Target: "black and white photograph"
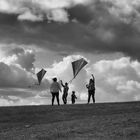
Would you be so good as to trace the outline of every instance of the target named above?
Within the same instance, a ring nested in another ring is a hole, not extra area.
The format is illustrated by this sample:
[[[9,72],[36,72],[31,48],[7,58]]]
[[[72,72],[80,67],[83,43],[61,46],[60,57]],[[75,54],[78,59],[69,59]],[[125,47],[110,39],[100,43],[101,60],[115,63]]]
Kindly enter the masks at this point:
[[[0,0],[0,140],[140,140],[140,0]]]

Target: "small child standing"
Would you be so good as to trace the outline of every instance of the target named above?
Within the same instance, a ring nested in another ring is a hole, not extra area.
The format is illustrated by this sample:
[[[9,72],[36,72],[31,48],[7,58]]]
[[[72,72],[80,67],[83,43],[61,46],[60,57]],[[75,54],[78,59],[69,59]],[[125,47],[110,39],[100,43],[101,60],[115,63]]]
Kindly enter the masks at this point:
[[[75,99],[77,99],[76,94],[75,96],[75,91],[72,91],[71,100],[73,105],[75,103]]]

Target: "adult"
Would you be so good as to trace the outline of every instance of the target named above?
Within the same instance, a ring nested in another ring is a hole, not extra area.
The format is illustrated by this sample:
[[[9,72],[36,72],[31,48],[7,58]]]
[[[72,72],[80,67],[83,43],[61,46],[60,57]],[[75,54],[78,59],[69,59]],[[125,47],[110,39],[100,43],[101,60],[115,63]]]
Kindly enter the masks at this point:
[[[89,85],[88,83],[86,86],[88,90],[88,105],[90,103],[90,99],[92,95],[93,103],[95,103],[95,79],[93,74],[92,73],[92,77],[89,81]]]
[[[53,82],[50,87],[50,91],[52,95],[52,107],[54,105],[54,101],[55,97],[56,97],[58,105],[60,105],[59,100],[59,90],[61,93],[61,87],[59,83],[57,82],[57,78],[53,78]]]
[[[61,84],[63,88],[63,92],[62,99],[64,104],[67,104],[67,99],[69,87],[68,88],[68,83],[66,81],[65,86],[62,81],[61,79]]]

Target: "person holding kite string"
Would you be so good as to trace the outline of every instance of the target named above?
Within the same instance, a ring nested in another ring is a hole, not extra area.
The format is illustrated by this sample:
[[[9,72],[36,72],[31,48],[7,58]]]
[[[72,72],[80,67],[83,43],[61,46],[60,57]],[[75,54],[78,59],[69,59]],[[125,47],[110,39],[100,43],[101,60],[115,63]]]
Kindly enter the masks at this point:
[[[93,103],[95,103],[95,79],[92,73],[92,77],[89,81],[89,85],[88,83],[86,86],[88,90],[88,104],[90,103],[90,99],[92,95]]]
[[[69,87],[68,88],[68,83],[66,81],[65,86],[62,81],[61,79],[61,84],[63,88],[63,92],[62,99],[64,104],[67,104],[67,99]]]
[[[61,87],[59,83],[57,82],[57,78],[53,78],[53,82],[50,87],[50,91],[52,95],[52,107],[54,105],[54,101],[55,97],[56,97],[58,105],[60,105],[59,100],[59,90],[61,93]]]

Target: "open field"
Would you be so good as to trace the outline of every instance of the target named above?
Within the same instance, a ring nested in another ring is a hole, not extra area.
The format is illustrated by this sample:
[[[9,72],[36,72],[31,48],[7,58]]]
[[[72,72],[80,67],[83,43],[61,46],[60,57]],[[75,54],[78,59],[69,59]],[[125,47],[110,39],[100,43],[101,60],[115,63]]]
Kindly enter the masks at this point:
[[[129,103],[115,103],[93,104],[88,105],[86,104],[77,105],[55,106],[35,106],[13,107],[0,107],[0,140],[140,140],[140,102],[131,102]]]

